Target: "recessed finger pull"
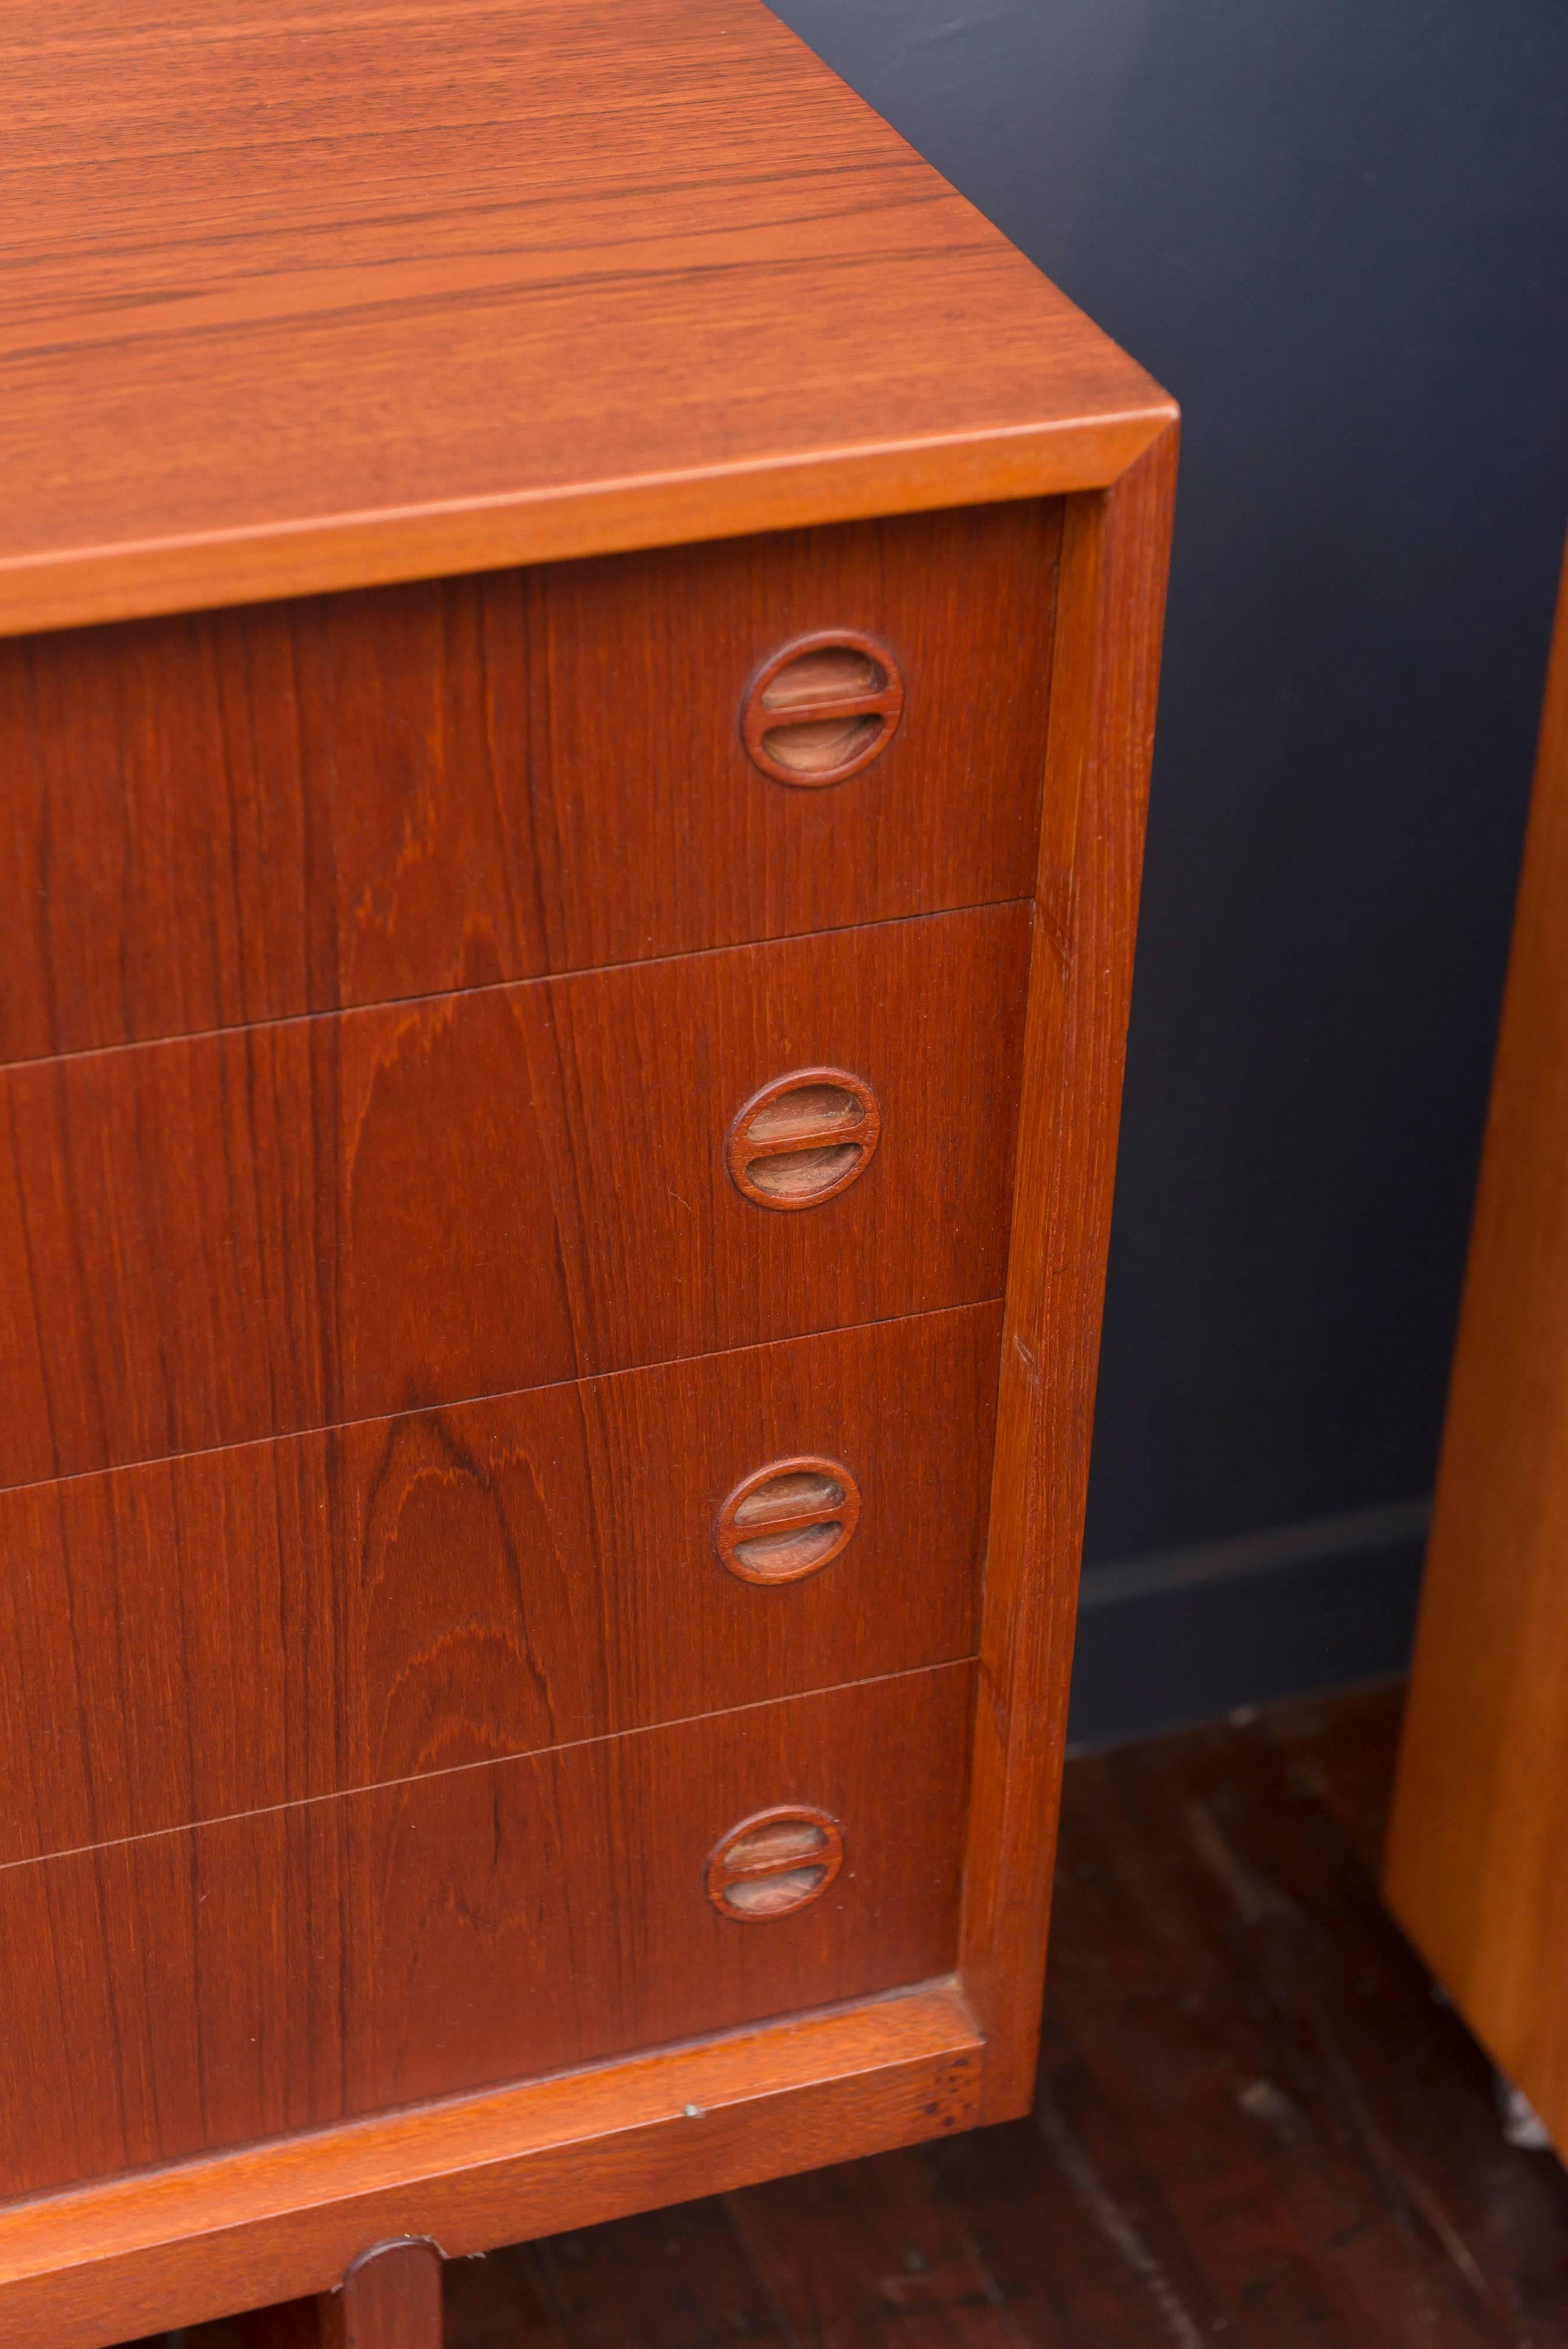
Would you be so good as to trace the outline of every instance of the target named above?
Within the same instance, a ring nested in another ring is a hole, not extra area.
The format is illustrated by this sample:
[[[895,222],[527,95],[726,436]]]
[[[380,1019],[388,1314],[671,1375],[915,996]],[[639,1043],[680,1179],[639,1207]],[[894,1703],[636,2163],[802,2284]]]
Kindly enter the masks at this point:
[[[876,1097],[864,1081],[840,1069],[815,1068],[797,1071],[763,1087],[745,1103],[731,1125],[726,1148],[729,1171],[738,1188],[758,1206],[776,1209],[799,1209],[817,1206],[843,1191],[867,1170],[880,1138],[880,1114]]]
[[[826,1813],[810,1806],[788,1805],[760,1812],[739,1823],[722,1839],[709,1861],[706,1873],[707,1894],[721,1913],[742,1921],[763,1922],[781,1918],[819,1898],[838,1873],[843,1858],[843,1835],[838,1824]]]
[[[856,773],[888,747],[899,723],[904,705],[904,683],[891,652],[874,639],[857,631],[826,631],[798,638],[773,657],[753,677],[742,708],[742,735],[749,756],[762,771],[781,782],[805,788],[836,783]]]
[[[715,1525],[714,1544],[722,1564],[742,1578],[756,1583],[778,1583],[802,1578],[826,1566],[844,1551],[855,1533],[862,1503],[854,1477],[842,1464],[816,1455],[794,1455],[760,1468],[736,1486],[722,1505]]]

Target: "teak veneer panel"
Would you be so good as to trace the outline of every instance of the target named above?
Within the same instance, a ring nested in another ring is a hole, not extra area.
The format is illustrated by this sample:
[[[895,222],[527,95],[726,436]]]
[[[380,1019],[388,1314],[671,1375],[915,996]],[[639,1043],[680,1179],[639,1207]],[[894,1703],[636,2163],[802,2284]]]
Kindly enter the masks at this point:
[[[970,1655],[988,1502],[1001,1309],[994,1304],[3,1494],[0,1500],[0,1864]],[[845,1462],[862,1495],[859,1522],[846,1551],[807,1578],[763,1588],[724,1570],[712,1539],[723,1497],[761,1464],[812,1452]]]
[[[514,0],[500,5],[348,0],[302,16],[211,0],[158,12],[97,0],[19,0],[6,11],[0,71],[0,239],[11,261],[0,310],[0,633],[1106,483],[1169,421],[1170,402],[992,227],[755,0]]]
[[[110,1045],[1028,895],[1032,887],[1044,755],[1058,508],[1037,501],[0,642],[0,931],[5,941],[0,1061]],[[867,769],[832,788],[794,788],[766,777],[745,755],[738,720],[748,680],[768,657],[803,636],[846,627],[887,644],[905,679],[904,714],[890,746]]]
[[[0,2070],[0,2192],[16,2195],[592,2061],[924,1979],[950,1968],[954,1948],[974,1667],[959,1664],[0,1869],[0,1943],[7,1951],[5,2064]],[[725,1918],[706,1898],[702,1872],[714,1844],[739,1819],[784,1800],[811,1803],[843,1823],[845,1865],[813,1904],[760,1925]]]
[[[1483,2044],[1542,2117],[1559,2151],[1568,2157],[1568,567],[1565,564],[1442,1450],[1385,1878],[1392,1907]]]
[[[996,1297],[1003,1287],[1031,922],[1028,905],[1012,905],[42,1063],[0,1072],[0,1483],[22,1483]],[[772,1213],[745,1200],[726,1173],[723,1139],[735,1112],[769,1078],[818,1062],[846,1066],[870,1082],[882,1107],[882,1143],[864,1177],[810,1213]]]

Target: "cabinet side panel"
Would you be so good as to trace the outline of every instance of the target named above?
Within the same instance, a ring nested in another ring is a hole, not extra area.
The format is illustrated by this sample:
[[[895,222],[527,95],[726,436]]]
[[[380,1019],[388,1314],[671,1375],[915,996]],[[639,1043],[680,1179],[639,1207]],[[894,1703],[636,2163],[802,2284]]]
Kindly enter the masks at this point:
[[[1042,830],[983,1609],[973,1804],[966,1849],[961,1972],[988,2044],[984,2117],[999,2120],[1026,2107],[1033,2094],[1144,830],[1175,481],[1175,426],[1106,492],[1070,501],[1064,523],[1052,714]]]
[[[1568,573],[1565,567],[1441,1461],[1385,1879],[1388,1900],[1477,2033],[1568,2148]]]

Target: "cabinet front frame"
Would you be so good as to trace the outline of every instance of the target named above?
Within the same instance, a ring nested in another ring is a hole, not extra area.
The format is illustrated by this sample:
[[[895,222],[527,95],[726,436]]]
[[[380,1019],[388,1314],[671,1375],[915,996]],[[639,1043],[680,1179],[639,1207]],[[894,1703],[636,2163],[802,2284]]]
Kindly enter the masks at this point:
[[[0,2327],[11,2337],[82,2349],[332,2288],[370,2243],[412,2235],[455,2256],[1022,2114],[1033,2096],[1168,553],[1175,483],[1177,425],[1166,410],[1142,419],[1141,451],[1108,487],[1069,486],[1064,521],[990,1519],[957,1972],[931,1983],[522,2085],[412,2108],[0,2209]],[[956,479],[934,505],[977,493]],[[1025,493],[992,474],[992,497]]]

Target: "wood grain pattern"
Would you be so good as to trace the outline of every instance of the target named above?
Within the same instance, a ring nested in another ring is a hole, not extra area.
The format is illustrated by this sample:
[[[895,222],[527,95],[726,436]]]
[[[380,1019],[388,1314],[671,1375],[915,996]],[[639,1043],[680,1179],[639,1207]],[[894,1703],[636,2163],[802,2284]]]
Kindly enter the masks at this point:
[[[0,643],[0,933],[6,940],[0,1061],[84,1050],[1028,895],[1035,862],[1059,506],[1033,502]],[[746,757],[737,722],[749,676],[767,656],[801,633],[854,623],[896,645],[909,685],[902,723],[887,753],[846,782],[807,792],[768,780]]]
[[[0,2078],[0,2193],[20,2195],[586,2063],[930,1977],[953,1956],[973,1666],[958,1664],[871,1683],[0,1869],[0,1942],[7,1951],[7,2061]],[[716,1840],[738,1819],[785,1800],[809,1803],[844,1823],[845,1862],[829,1891],[802,1910],[759,1926],[721,1917],[705,1896],[702,1875]]]
[[[1003,1333],[981,1639],[981,1695],[976,1723],[974,1795],[966,1845],[961,1978],[994,2054],[985,2082],[985,2118],[1002,2120],[1028,2106],[1035,2064],[1135,933],[1176,471],[1174,427],[1106,494],[1070,506],[1063,550],[1059,626],[1023,1067],[1023,1097]]]
[[[15,1861],[959,1658],[972,1653],[989,1489],[1000,1308],[990,1305],[0,1495],[0,1862]],[[760,1588],[722,1567],[713,1541],[718,1507],[750,1470],[826,1444],[853,1462],[862,1502],[848,1547],[804,1580]]]
[[[950,1981],[537,2084],[377,2119],[0,2211],[0,2313],[19,2341],[47,2340],[53,2349],[104,2349],[136,2326],[179,2324],[330,2287],[364,2243],[401,2232],[429,2234],[452,2257],[632,2210],[965,2127],[973,2117],[983,2052],[962,1999]]]
[[[12,1068],[0,1085],[0,1482],[20,1483],[994,1297],[1002,1288],[1028,940],[1028,908],[1008,906],[210,1037]],[[864,1180],[811,1213],[771,1215],[742,1199],[724,1168],[724,1136],[736,1110],[769,1076],[815,1061],[843,1062],[872,1084],[884,1112],[882,1145]]]
[[[232,0],[192,0],[176,14],[93,0],[22,0],[6,13],[0,238],[13,259],[0,316],[0,450],[8,492],[0,523],[0,630],[6,632],[1105,483],[1170,415],[1163,394],[755,0],[468,0],[462,5],[338,0],[303,21]]]
[[[1563,2150],[1568,2150],[1568,1588],[1563,1568],[1568,1547],[1568,568],[1565,564],[1428,1551],[1411,1690],[1385,1879],[1392,1907],[1504,2073],[1526,2093]]]
[[[320,2305],[321,2349],[441,2349],[441,2259],[429,2241],[405,2240],[378,2245],[357,2259],[347,2273],[340,2291],[323,2297]]]

